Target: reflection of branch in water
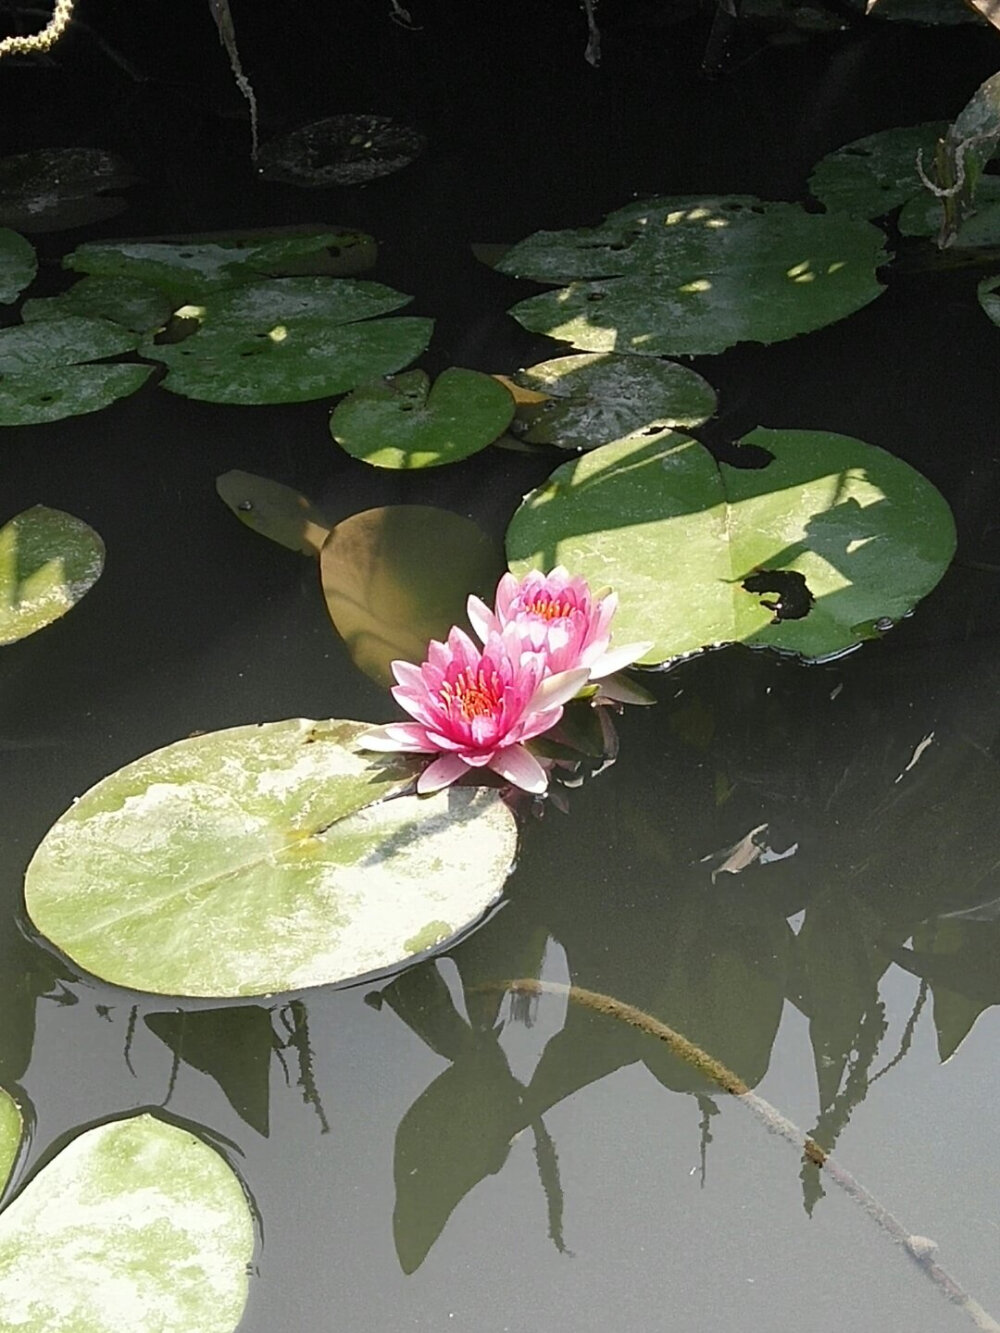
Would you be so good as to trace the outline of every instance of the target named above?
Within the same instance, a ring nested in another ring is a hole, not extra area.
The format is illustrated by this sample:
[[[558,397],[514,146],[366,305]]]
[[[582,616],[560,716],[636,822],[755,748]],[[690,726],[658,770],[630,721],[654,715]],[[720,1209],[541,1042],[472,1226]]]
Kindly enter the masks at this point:
[[[136,1078],[136,1072],[131,1060],[132,1046],[136,1028],[138,1013],[138,1005],[133,1005],[130,1009],[123,1052],[125,1063],[130,1073]]]
[[[286,1080],[290,1084],[288,1070],[281,1051],[294,1048],[298,1057],[299,1075],[296,1085],[301,1088],[304,1103],[312,1107],[319,1120],[322,1134],[329,1133],[330,1128],[315,1080],[311,1047],[309,1042],[308,1017],[305,1005],[301,1000],[292,1000],[278,1014],[287,1035],[283,1045],[276,1048],[276,1053],[284,1071]]]
[[[505,990],[517,993],[561,995],[589,1010],[623,1022],[665,1043],[672,1053],[739,1100],[770,1131],[778,1134],[822,1168],[896,1242],[902,1245],[941,1292],[967,1314],[977,1328],[987,1333],[1000,1333],[1000,1324],[959,1285],[934,1259],[936,1246],[925,1238],[913,1234],[817,1143],[768,1102],[754,1093],[740,1077],[674,1029],[644,1011],[608,995],[572,985],[522,978],[475,988]]]
[[[573,1257],[565,1245],[563,1229],[563,1196],[556,1148],[540,1116],[530,1123],[534,1138],[534,1155],[547,1206],[548,1234],[559,1253]]]
[[[925,979],[921,979],[919,990],[912,1012],[903,1031],[898,1052],[886,1065],[875,1073],[869,1081],[870,1086],[899,1063],[905,1056],[910,1048],[916,1025],[928,994],[928,984]]]
[[[704,1188],[707,1176],[707,1147],[713,1140],[710,1128],[710,1117],[719,1114],[719,1110],[711,1098],[703,1094],[697,1094],[697,1103],[702,1113],[702,1117],[699,1123],[700,1135],[700,1186]]]
[[[827,1154],[832,1151],[840,1135],[846,1127],[855,1108],[865,1099],[869,1086],[867,1072],[873,1063],[888,1026],[883,1003],[879,1000],[863,1014],[854,1042],[855,1058],[849,1062],[842,1089],[822,1111],[809,1138],[822,1145]],[[807,1153],[804,1158],[800,1177],[803,1187],[805,1209],[811,1217],[815,1204],[826,1194],[821,1185],[820,1164]]]

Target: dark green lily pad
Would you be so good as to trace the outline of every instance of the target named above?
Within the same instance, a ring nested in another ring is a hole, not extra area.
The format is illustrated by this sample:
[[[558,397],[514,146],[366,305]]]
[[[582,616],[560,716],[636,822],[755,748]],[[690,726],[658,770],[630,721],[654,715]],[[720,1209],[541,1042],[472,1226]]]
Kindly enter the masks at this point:
[[[984,19],[962,0],[878,0],[871,9],[859,5],[859,9],[864,8],[869,18],[931,26],[950,26],[968,23],[983,23]]]
[[[499,896],[517,849],[515,819],[497,791],[486,788],[451,789],[425,798],[402,794],[416,772],[411,756],[369,756],[356,745],[366,723],[295,719],[198,735],[147,755],[106,778],[80,797],[49,830],[28,866],[25,885],[26,908],[37,929],[79,965],[111,983],[162,994],[227,997],[261,995],[329,983],[401,964],[439,941],[469,928]]]
[[[515,403],[507,389],[491,376],[476,371],[453,367],[442,372],[432,386],[426,372],[415,370],[360,386],[337,406],[330,419],[332,437],[351,455],[378,467],[401,469],[434,467],[457,461],[483,449],[499,437],[513,420]]]
[[[44,423],[101,409],[118,399],[134,392],[147,380],[152,367],[140,365],[84,365],[76,363],[113,356],[134,349],[139,338],[132,332],[108,320],[79,315],[62,315],[0,330],[0,425],[14,426]]]
[[[947,130],[947,122],[929,122],[921,124],[884,130],[848,143],[820,160],[809,179],[810,192],[830,211],[848,212],[863,218],[879,218],[915,197],[924,196],[933,201],[923,185],[917,169],[917,154],[921,151],[925,171],[929,170],[934,157],[934,146]]]
[[[84,277],[58,296],[26,300],[20,312],[25,323],[74,315],[81,315],[109,320],[137,333],[146,333],[163,327],[169,319],[175,303],[162,289],[137,279],[128,277]]]
[[[714,391],[707,381],[687,367],[650,358],[609,353],[597,353],[552,359],[518,372],[514,378],[520,386],[550,395],[546,401],[518,406],[516,424],[517,437],[529,443],[550,444],[566,449],[587,450],[634,434],[648,435],[674,427],[695,426],[711,417],[717,404]]]
[[[105,549],[100,536],[83,521],[62,511],[37,504],[15,516],[0,528],[0,644],[12,643],[38,631],[59,618],[79,602],[99,578],[103,569]]]
[[[318,556],[333,524],[308,499],[291,488],[280,483],[239,470],[233,470],[218,477],[216,483],[217,494],[245,526],[277,543],[306,555]]]
[[[133,278],[163,288],[180,302],[200,299],[204,294],[233,284],[296,273],[314,256],[321,266],[332,248],[338,248],[344,234],[335,230],[313,230],[252,239],[237,234],[231,238],[221,236],[212,241],[169,243],[146,240],[86,243],[64,258],[64,268],[96,276]]]
[[[103,365],[61,366],[34,373],[21,373],[0,378],[0,426],[20,426],[41,424],[98,411],[135,392],[146,382],[153,368],[147,365],[116,364]]]
[[[233,1333],[241,1321],[248,1294],[248,1270],[254,1247],[253,1219],[242,1185],[222,1156],[188,1131],[147,1114],[107,1123],[78,1135],[38,1173],[0,1215],[0,1327],[24,1333],[119,1333],[126,1327],[168,1333]]]
[[[994,277],[982,280],[978,285],[977,291],[980,304],[987,315],[994,323],[1000,325],[1000,283],[1000,278]]]
[[[34,279],[37,269],[37,261],[34,249],[26,239],[13,230],[0,227],[0,303],[9,304],[16,300],[19,295]]]
[[[136,178],[126,163],[108,151],[90,148],[50,148],[0,159],[0,225],[31,233],[49,232],[87,225],[115,216],[126,208],[126,200],[105,192],[130,186]]]
[[[899,459],[862,441],[826,432],[758,430],[741,441],[768,450],[773,459],[761,469],[720,466],[700,444],[677,433],[649,441],[631,439],[604,446],[558,468],[547,482],[526,497],[507,530],[507,553],[515,572],[564,564],[599,585],[611,584],[620,595],[616,637],[653,642],[643,664],[663,664],[703,649],[734,642],[777,648],[814,659],[842,653],[904,616],[940,580],[955,550],[954,522],[945,500],[928,481]]]
[[[394,684],[389,664],[396,658],[420,664],[426,657],[428,642],[433,638],[443,641],[454,623],[470,630],[466,617],[466,601],[471,592],[490,602],[504,566],[501,553],[475,523],[461,515],[430,506],[398,505],[368,510],[340,521],[331,531],[321,551],[321,578],[328,611],[356,666],[382,684]]]
[[[568,287],[519,302],[510,312],[525,328],[567,341],[581,350],[627,352],[661,356],[715,353],[746,339],[768,344],[825,326],[854,312],[883,292],[874,270],[885,258],[882,233],[865,221],[840,214],[810,214],[795,204],[762,202],[747,195],[722,198],[668,198],[632,205],[609,215],[599,227],[559,232],[539,232],[514,247],[498,264],[500,271],[546,283],[570,282]]]
[[[359,280],[316,277],[293,277],[250,283],[208,295],[200,306],[180,309],[198,323],[197,331],[178,342],[144,341],[143,355],[165,362],[169,371],[162,384],[169,390],[198,400],[234,404],[298,402],[345,393],[367,380],[401,369],[427,348],[434,321],[414,316],[375,320],[371,317],[405,304],[412,299],[383,285]]]
[[[306,188],[324,188],[334,185],[356,185],[393,173],[410,164],[425,148],[425,138],[413,129],[383,116],[343,114],[308,124],[262,145],[256,160],[259,172],[265,179]]]

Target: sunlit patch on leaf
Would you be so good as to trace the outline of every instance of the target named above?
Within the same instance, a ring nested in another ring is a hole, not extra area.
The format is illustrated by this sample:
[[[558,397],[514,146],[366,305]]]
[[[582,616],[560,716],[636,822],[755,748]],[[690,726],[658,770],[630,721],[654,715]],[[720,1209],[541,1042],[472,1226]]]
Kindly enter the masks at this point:
[[[422,938],[429,922],[448,921],[456,933],[473,925],[498,896],[513,862],[517,834],[512,814],[494,789],[464,788],[425,798],[398,795],[411,784],[416,767],[410,758],[369,756],[355,746],[367,723],[295,719],[198,735],[141,758],[91,788],[52,826],[28,865],[25,892],[28,913],[38,930],[83,968],[112,983],[163,994],[225,997],[259,995],[335,982],[402,964],[413,954],[406,942]]]
[[[491,599],[503,566],[502,554],[474,522],[460,515],[430,506],[400,505],[367,510],[343,520],[332,529],[321,553],[321,575],[328,611],[356,666],[386,686],[394,683],[388,664],[394,659],[423,662],[431,637],[444,642],[452,625],[459,624],[469,629],[465,616],[469,593]]]
[[[0,644],[12,643],[38,631],[59,618],[79,602],[101,575],[104,561],[104,545],[97,533],[84,522],[62,511],[37,505],[12,518],[0,528]]]
[[[771,343],[819,328],[853,313],[883,292],[874,270],[885,260],[882,233],[866,222],[846,215],[809,213],[796,204],[763,202],[748,195],[717,198],[662,198],[620,209],[595,228],[536,233],[512,248],[497,266],[501,271],[545,283],[570,283],[560,290],[522,300],[510,312],[525,328],[567,341],[581,350],[662,356],[715,353],[744,340]]]
[[[425,371],[415,370],[361,386],[336,406],[330,421],[331,434],[346,452],[377,467],[403,469],[434,467],[462,459],[488,446],[505,431],[513,419],[515,404],[508,390],[494,378],[477,371],[453,367],[442,372],[432,385]]]
[[[515,378],[520,385],[549,395],[546,400],[517,407],[516,435],[528,443],[548,443],[564,449],[587,450],[633,435],[649,435],[675,427],[694,426],[707,420],[715,410],[715,394],[708,382],[687,367],[646,357],[598,353],[553,359],[518,372]]]
[[[735,642],[778,648],[815,660],[845,651],[902,617],[939,581],[955,550],[954,522],[945,500],[928,481],[899,459],[862,441],[828,433],[760,429],[740,441],[768,450],[773,459],[763,468],[744,469],[717,463],[704,447],[677,433],[649,441],[634,439],[611,444],[564,465],[525,499],[507,530],[507,553],[514,572],[565,564],[598,585],[611,584],[620,596],[616,636],[654,642],[644,664],[664,663],[705,648]],[[784,574],[795,575],[795,588],[786,587]]]
[[[148,1114],[108,1123],[80,1134],[37,1174],[0,1215],[0,1326],[23,1333],[115,1333],[123,1329],[155,1329],[160,1333],[232,1333],[241,1320],[248,1294],[248,1268],[254,1249],[253,1222],[243,1188],[233,1171],[218,1153],[189,1132]]]
[[[26,239],[15,231],[0,227],[0,303],[9,304],[15,301],[20,294],[34,279],[37,269],[37,261],[34,249]]]
[[[395,172],[410,164],[425,148],[425,138],[413,129],[384,116],[343,114],[308,124],[264,144],[257,157],[257,166],[263,178],[285,184],[311,188],[360,184]]]
[[[194,308],[195,331],[175,342],[147,339],[141,347],[144,355],[164,362],[169,369],[162,385],[173,392],[203,401],[244,405],[306,401],[345,393],[362,382],[401,369],[427,348],[434,321],[420,317],[373,318],[407,304],[412,298],[377,283],[345,278],[292,277],[250,283],[209,294]]]
[[[130,186],[136,178],[126,163],[106,150],[90,148],[48,148],[0,159],[0,225],[31,233],[49,232],[87,225],[113,217],[125,210],[126,200],[106,192]]]

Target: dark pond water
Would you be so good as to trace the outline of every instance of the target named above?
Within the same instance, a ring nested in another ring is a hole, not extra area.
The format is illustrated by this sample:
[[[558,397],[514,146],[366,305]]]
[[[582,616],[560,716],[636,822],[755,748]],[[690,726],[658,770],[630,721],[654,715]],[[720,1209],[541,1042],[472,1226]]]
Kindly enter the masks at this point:
[[[224,1146],[258,1208],[262,1231],[244,1330],[694,1330],[958,1330],[971,1325],[877,1222],[795,1150],[652,1039],[551,996],[513,1006],[489,985],[521,975],[575,983],[641,1007],[698,1041],[837,1157],[908,1229],[938,1241],[942,1265],[1000,1317],[1000,1200],[993,1135],[1000,1096],[1000,927],[995,910],[941,919],[1000,899],[998,640],[1000,336],[975,303],[976,271],[896,276],[885,296],[845,322],[792,342],[699,360],[735,436],[756,424],[836,430],[881,445],[924,471],[954,506],[961,544],[954,568],[908,622],[844,660],[815,667],[732,648],[651,679],[660,704],[623,717],[619,762],[573,794],[569,812],[528,822],[502,910],[458,947],[392,981],[231,1006],[171,1003],[95,983],[34,941],[21,908],[22,873],[38,840],[75,795],[132,758],[197,730],[300,715],[388,719],[392,702],[352,666],[330,627],[311,564],[246,532],[215,498],[214,477],[233,467],[276,477],[326,502],[336,517],[391,500],[422,500],[472,515],[499,535],[520,497],[555,464],[493,451],[431,476],[388,478],[342,456],[326,435],[327,403],[230,411],[148,389],[96,416],[3,433],[0,520],[38,501],[71,510],[103,534],[110,554],[101,583],[66,620],[0,655],[0,1085],[25,1093],[36,1114],[29,1169],[83,1125],[156,1106]],[[709,27],[698,16],[670,25],[661,6],[608,0],[600,71],[584,63],[585,22],[573,3],[412,5],[419,33],[392,24],[388,5],[287,3],[235,15],[268,134],[338,111],[380,111],[420,126],[429,149],[412,168],[364,188],[308,192],[257,181],[247,161],[245,124],[206,5],[112,14],[96,4],[52,65],[0,64],[1,151],[80,142],[121,150],[143,176],[129,212],[86,235],[134,235],[310,220],[359,226],[380,240],[376,278],[408,292],[439,325],[424,366],[509,371],[542,358],[551,344],[523,333],[503,312],[524,290],[474,261],[469,242],[513,240],[539,227],[586,224],[638,194],[719,190],[795,199],[822,153],[875,128],[953,115],[998,61],[989,32],[864,26],[790,46],[769,46],[716,82],[698,73]],[[712,878],[722,853],[763,824],[768,847],[792,855]],[[53,260],[83,235],[38,237]]]

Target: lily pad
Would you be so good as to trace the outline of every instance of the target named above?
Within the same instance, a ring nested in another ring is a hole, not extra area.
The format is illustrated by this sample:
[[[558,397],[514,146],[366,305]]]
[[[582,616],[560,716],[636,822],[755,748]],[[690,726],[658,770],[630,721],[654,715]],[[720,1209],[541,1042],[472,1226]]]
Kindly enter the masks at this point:
[[[393,173],[410,164],[425,148],[425,139],[420,133],[387,117],[375,115],[342,114],[308,124],[264,144],[258,153],[256,161],[259,172],[265,179],[306,188],[324,188],[334,185],[356,185]]]
[[[841,214],[813,214],[792,203],[765,203],[748,195],[719,198],[663,198],[621,209],[596,228],[537,233],[512,248],[496,267],[503,272],[545,283],[570,282],[569,286],[519,302],[510,312],[527,329],[567,341],[581,350],[626,352],[660,356],[716,353],[740,341],[774,342],[817,329],[853,313],[883,292],[874,270],[885,260],[882,233],[865,221]]]
[[[148,240],[86,243],[65,257],[62,264],[68,269],[96,276],[128,277],[152,284],[172,294],[179,301],[197,300],[207,292],[235,284],[298,272],[314,258],[322,267],[332,249],[339,249],[344,232],[327,229],[314,229],[249,239],[241,234],[209,240],[171,243]]]
[[[23,1124],[20,1110],[16,1102],[5,1089],[0,1088],[0,1195],[5,1190],[20,1150],[23,1131]]]
[[[9,304],[16,300],[19,295],[34,279],[37,269],[37,261],[34,249],[26,239],[15,231],[0,227],[0,303]]]
[[[0,645],[14,642],[38,631],[59,618],[78,603],[100,577],[104,561],[104,544],[96,532],[80,519],[59,510],[38,505],[24,511],[0,527]]]
[[[232,1333],[241,1321],[248,1294],[248,1265],[253,1255],[254,1231],[249,1206],[238,1178],[217,1152],[187,1131],[146,1114],[104,1124],[79,1135],[36,1175],[0,1215],[0,1326],[23,1333],[118,1333],[126,1329],[176,1333]]]
[[[331,434],[348,453],[377,467],[407,469],[439,466],[462,459],[488,446],[504,432],[513,419],[515,403],[507,389],[490,376],[476,371],[453,367],[442,372],[432,386],[426,373],[418,369],[358,387],[335,408],[330,421]]]
[[[395,684],[390,669],[391,660],[400,659],[420,664],[425,658],[430,639],[444,640],[454,623],[471,630],[466,619],[466,601],[471,592],[491,602],[503,565],[501,554],[475,523],[459,514],[429,506],[403,505],[373,509],[351,516],[334,526],[321,551],[321,578],[328,611],[356,666],[382,684]]]
[[[31,233],[49,232],[83,226],[115,216],[126,208],[126,200],[105,192],[131,185],[136,178],[125,162],[106,150],[87,148],[50,148],[0,159],[0,224]]]
[[[113,356],[134,349],[138,340],[136,334],[109,320],[77,315],[65,315],[0,330],[0,425],[22,425],[37,424],[95,411],[139,389],[152,371],[148,365],[81,365],[76,363]]]
[[[63,317],[67,315],[80,315],[109,320],[137,333],[144,333],[161,328],[168,322],[175,303],[162,289],[135,278],[125,277],[84,277],[63,293],[54,297],[30,299],[23,304],[21,314],[25,323]]]
[[[928,122],[922,124],[884,130],[848,143],[820,160],[809,179],[810,192],[830,211],[848,212],[863,218],[882,217],[914,197],[925,196],[930,203],[935,202],[922,183],[917,166],[918,153],[922,154],[925,172],[934,160],[935,145],[948,129],[947,122]]]
[[[620,596],[615,635],[624,640],[651,640],[644,664],[662,664],[709,647],[736,642],[785,650],[812,659],[842,653],[904,616],[940,580],[954,552],[955,532],[950,509],[937,490],[906,463],[862,441],[824,432],[758,430],[742,440],[773,455],[764,468],[739,468],[717,462],[700,444],[677,433],[649,441],[631,439],[604,446],[558,468],[547,482],[526,497],[507,530],[507,553],[515,573],[563,564],[600,585],[612,584]]]
[[[221,499],[243,523],[254,531],[288,548],[306,555],[317,556],[333,525],[307,498],[283,484],[239,470],[233,470],[217,478],[216,489]]]
[[[980,304],[987,315],[994,323],[1000,325],[1000,283],[1000,278],[993,277],[981,280],[977,288],[978,297]]]
[[[708,382],[687,367],[646,357],[604,353],[550,359],[517,373],[515,379],[521,386],[550,395],[547,401],[518,407],[516,426],[518,437],[530,443],[551,444],[564,449],[585,450],[636,434],[650,434],[679,426],[694,426],[707,420],[715,410],[716,396]]]
[[[181,741],[128,765],[90,789],[50,828],[27,869],[25,893],[28,912],[38,930],[83,968],[112,983],[161,994],[225,997],[259,995],[334,982],[403,964],[414,954],[469,927],[499,895],[514,858],[517,836],[512,814],[494,790],[465,788],[426,798],[399,795],[411,782],[415,765],[401,757],[373,758],[355,747],[366,723],[296,719],[220,731]]]
[[[371,317],[399,307],[413,299],[380,284],[352,279],[293,277],[246,284],[207,296],[202,305],[177,312],[198,322],[197,330],[178,342],[145,341],[142,354],[165,362],[169,368],[162,387],[201,401],[236,404],[299,402],[345,393],[364,381],[401,369],[427,348],[434,321],[414,316],[375,320]]]
[[[982,175],[977,188],[974,211],[963,219],[951,244],[955,249],[1000,246],[1000,175]],[[935,236],[941,233],[943,218],[942,202],[924,190],[919,196],[913,198],[902,208],[897,223],[900,234],[912,236]]]

